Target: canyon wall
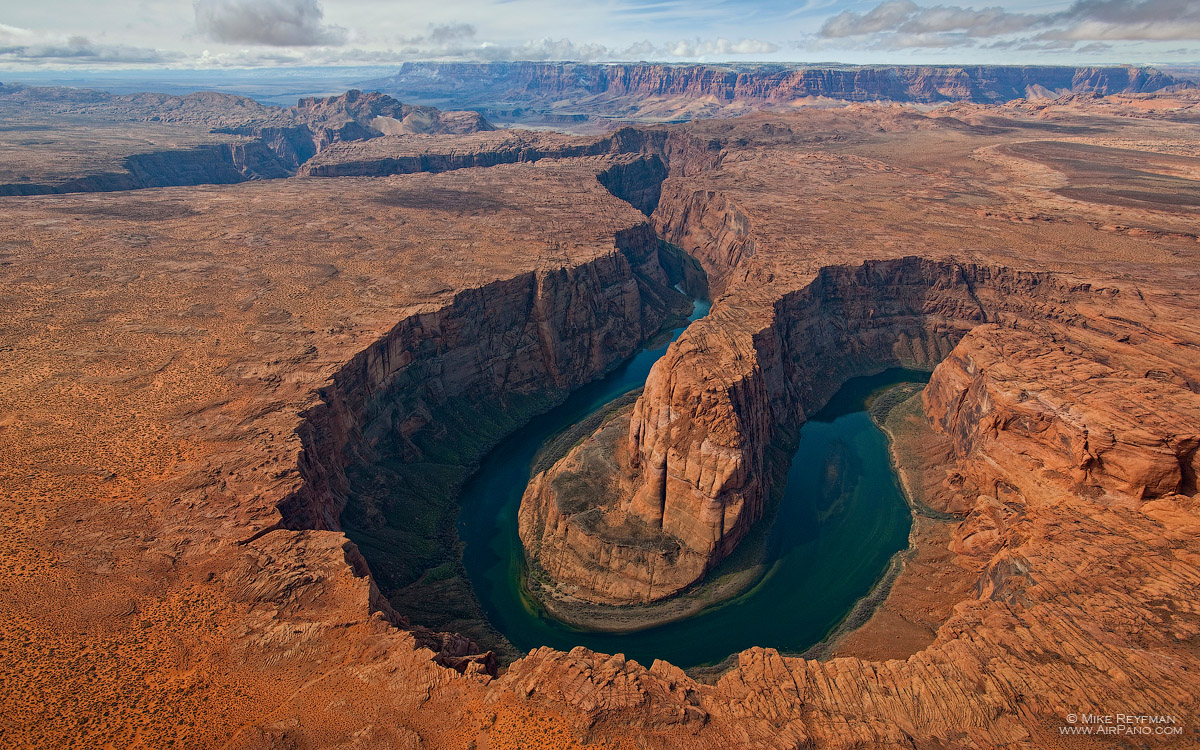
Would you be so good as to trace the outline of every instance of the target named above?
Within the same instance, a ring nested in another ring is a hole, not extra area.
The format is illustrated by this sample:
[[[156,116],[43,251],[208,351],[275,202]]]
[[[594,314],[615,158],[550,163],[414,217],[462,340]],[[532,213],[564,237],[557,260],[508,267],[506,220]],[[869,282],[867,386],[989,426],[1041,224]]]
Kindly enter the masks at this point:
[[[279,503],[280,521],[255,533],[253,540],[277,528],[343,530],[354,543],[346,554],[360,555],[371,571],[371,606],[411,630],[445,662],[459,670],[495,671],[495,657],[475,643],[506,649],[502,637],[490,630],[462,573],[454,573],[448,583],[444,571],[460,569],[455,521],[458,515],[457,490],[481,455],[523,422],[627,358],[671,316],[687,308],[687,298],[670,287],[673,274],[660,263],[660,244],[647,223],[617,232],[614,251],[579,265],[522,274],[458,293],[450,304],[410,315],[342,367],[320,392],[321,402],[307,411],[297,431],[303,447],[297,461],[303,484]],[[425,576],[436,568],[439,584],[426,585]],[[468,638],[446,636],[444,629],[467,633]]]
[[[459,169],[567,158],[630,155],[658,156],[665,159],[669,148],[667,131],[626,127],[597,138],[531,134],[524,131],[500,134],[477,142],[454,139],[436,143],[424,142],[407,149],[403,140],[385,138],[368,143],[344,142],[333,145],[316,158],[304,164],[299,171],[299,175],[316,177],[379,176],[425,172],[437,173]]]
[[[577,450],[536,479],[524,499],[533,509],[522,513],[522,537],[552,578],[571,584],[573,597],[611,604],[651,601],[679,592],[731,552],[762,515],[771,480],[765,451],[782,430],[794,430],[849,378],[896,365],[931,370],[948,356],[967,332],[981,325],[1046,338],[1065,337],[1072,328],[1085,325],[1100,348],[1108,339],[1099,326],[1076,311],[1077,304],[1101,304],[1117,294],[1043,273],[909,257],[819,269],[809,284],[775,301],[768,324],[755,330],[722,325],[719,302],[712,317],[696,322],[656,365],[628,419],[627,444],[612,452],[611,478],[586,482],[579,491],[595,494],[597,486],[615,488],[598,517],[594,503],[581,505],[570,488],[605,468],[585,465],[588,455]],[[1151,468],[1163,477],[1157,484],[1176,490],[1187,477],[1195,446],[1185,439]],[[968,453],[982,438],[943,415],[946,430],[957,430],[960,450]],[[988,421],[964,413],[961,420],[973,430],[988,430]],[[1136,470],[1110,470],[1112,477],[1136,474]],[[1150,482],[1126,478],[1123,487]],[[930,393],[947,389],[937,381]]]
[[[689,64],[606,64],[514,62],[510,63],[412,63],[403,63],[396,74],[369,84],[407,98],[450,101],[459,106],[478,106],[494,103],[551,103],[589,98],[708,97],[724,103],[736,101],[788,102],[815,95],[852,101],[885,100],[919,102],[960,101],[994,102],[1026,97],[1032,92],[1112,93],[1154,91],[1177,82],[1154,68],[1123,67],[999,66],[839,66],[817,67],[778,65],[716,66]]]
[[[124,172],[106,172],[84,176],[53,184],[35,183],[0,184],[0,196],[56,194],[83,192],[107,192],[158,187],[209,184],[232,184],[253,179],[271,179],[289,176],[295,172],[294,154],[257,140],[243,140],[219,144],[205,145],[189,149],[175,149],[131,155],[123,160]]]
[[[322,391],[322,403],[307,413],[300,429],[305,448],[299,462],[305,485],[280,505],[284,527],[338,529],[346,495],[345,467],[352,462],[370,464],[389,452],[410,463],[429,459],[432,452],[453,452],[480,455],[488,446],[485,427],[474,417],[500,407],[512,425],[617,364],[657,330],[681,296],[672,289],[658,261],[658,242],[648,224],[618,233],[615,252],[581,266],[521,275],[457,294],[449,306],[406,317],[383,338],[350,360]]]
[[[612,166],[598,173],[597,178],[609,192],[634,206],[648,216],[652,214],[659,204],[662,184],[667,175],[667,165],[656,155],[623,158],[615,160]]]
[[[734,279],[745,280],[744,262],[755,257],[756,249],[749,219],[735,203],[719,191],[690,189],[682,180],[667,180],[660,189],[660,206],[653,217],[656,229],[667,242],[688,249],[689,253],[704,265],[714,297],[719,296]],[[671,160],[673,171],[681,161],[686,164],[687,160]]]
[[[611,138],[568,144],[543,144],[539,140],[518,138],[499,143],[482,143],[478,149],[466,148],[461,144],[450,142],[445,150],[422,148],[406,154],[402,148],[388,149],[386,154],[365,153],[357,144],[349,144],[330,150],[322,159],[303,165],[300,175],[317,177],[380,176],[424,172],[437,173],[465,168],[490,167],[502,164],[533,162],[549,158],[568,158],[633,153],[640,151],[641,143],[629,148],[618,145]]]
[[[385,135],[400,136],[415,134],[449,134],[458,135],[496,130],[488,121],[476,112],[443,112],[435,108],[405,104],[379,92],[351,90],[341,95],[321,98],[309,97],[300,99],[295,107],[269,112],[265,116],[234,125],[215,128],[212,132],[247,136],[263,143],[282,160],[290,164],[292,173],[315,155],[324,151],[334,144],[368,140]]]
[[[1125,341],[1093,335],[1067,343],[987,324],[972,331],[936,369],[923,397],[926,410],[936,428],[950,437],[970,481],[994,498],[998,487],[1032,498],[1051,488],[1063,494],[1078,494],[1097,502],[1129,508],[1174,495],[1193,495],[1197,490],[1199,432],[1194,427],[1200,400],[1194,367],[1133,353]],[[965,538],[958,551],[972,555],[998,540],[995,528]]]

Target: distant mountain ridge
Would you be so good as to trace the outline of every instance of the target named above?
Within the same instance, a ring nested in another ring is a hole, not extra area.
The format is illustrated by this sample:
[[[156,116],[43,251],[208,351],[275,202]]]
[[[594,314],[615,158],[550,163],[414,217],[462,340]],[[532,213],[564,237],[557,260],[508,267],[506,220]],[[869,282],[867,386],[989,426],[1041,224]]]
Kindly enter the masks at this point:
[[[291,108],[264,104],[244,96],[219,92],[205,91],[182,95],[147,92],[120,95],[101,90],[64,87],[38,87],[0,83],[0,117],[17,108],[23,108],[26,114],[65,114],[112,120],[155,122],[203,126],[215,129],[304,126],[314,130],[339,131],[352,123],[376,134],[394,134],[401,130],[408,133],[462,133],[493,129],[477,112],[444,112],[432,107],[407,104],[381,93],[352,90],[336,96],[302,98]]]
[[[1152,67],[972,66],[843,66],[759,65],[745,66],[689,65],[652,63],[614,64],[517,62],[503,63],[445,63],[417,62],[402,64],[395,75],[363,84],[404,98],[487,111],[540,106],[547,112],[583,111],[612,117],[656,111],[668,118],[672,109],[686,117],[713,114],[732,105],[755,106],[784,105],[816,97],[857,102],[880,101],[927,103],[962,101],[989,103],[1074,93],[1150,93],[1182,82]],[[675,106],[653,108],[638,99],[675,100]]]

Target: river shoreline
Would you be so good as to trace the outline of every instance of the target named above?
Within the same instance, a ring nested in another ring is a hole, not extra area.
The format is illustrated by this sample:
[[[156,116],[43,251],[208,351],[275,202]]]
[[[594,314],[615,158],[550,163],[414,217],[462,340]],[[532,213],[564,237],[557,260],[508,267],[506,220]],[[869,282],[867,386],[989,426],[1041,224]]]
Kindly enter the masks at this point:
[[[898,410],[911,412],[914,408],[923,417],[923,411],[920,406],[924,383],[901,382],[868,397],[866,406],[874,424],[887,436],[888,455],[902,493],[913,517],[908,546],[894,554],[877,581],[825,638],[802,652],[782,652],[786,656],[824,660],[843,654],[836,653],[843,642],[851,635],[866,626],[885,605],[891,595],[896,582],[905,571],[907,562],[917,554],[918,547],[925,542],[919,526],[926,511],[935,514],[917,495],[909,476],[910,467],[901,459],[899,443],[913,438],[909,431],[900,430],[895,422],[890,419]],[[706,682],[714,682],[720,675],[737,665],[737,654],[733,654],[718,664],[687,670],[692,677]],[[882,402],[888,402],[885,408],[879,408]]]
[[[923,410],[922,395],[919,391],[892,405],[875,421],[888,438],[888,450],[894,472],[912,514],[908,548],[897,553],[873,589],[829,636],[803,656],[820,659],[850,656],[880,660],[907,658],[933,643],[940,625],[950,616],[954,602],[962,601],[978,574],[949,550],[949,542],[963,515],[937,509],[953,505],[955,492],[945,481],[955,464],[948,439],[933,430]]]
[[[831,658],[838,647],[848,636],[866,625],[890,597],[894,584],[904,572],[907,562],[914,556],[921,541],[921,518],[927,506],[917,495],[907,467],[900,455],[900,441],[914,436],[909,431],[900,429],[891,417],[898,411],[917,411],[923,419],[924,413],[920,404],[924,383],[914,389],[915,384],[900,383],[868,399],[867,410],[876,426],[886,435],[890,462],[903,496],[908,504],[913,521],[909,535],[909,545],[891,558],[886,569],[872,588],[822,641],[799,656],[821,660]]]
[[[753,589],[768,571],[766,540],[782,497],[791,456],[796,449],[796,439],[791,439],[787,447],[773,446],[775,455],[770,463],[774,478],[767,512],[755,529],[730,557],[720,563],[712,574],[685,591],[659,602],[620,606],[591,603],[559,594],[548,584],[549,578],[526,554],[526,570],[521,590],[531,603],[559,622],[582,631],[628,634],[684,620],[712,607],[734,605],[738,597]],[[812,657],[829,643],[862,626],[884,602],[893,583],[903,570],[905,559],[913,549],[916,532],[916,519],[921,515],[941,520],[949,515],[934,510],[917,497],[895,447],[897,429],[887,427],[887,417],[892,410],[914,399],[919,400],[924,383],[901,382],[869,396],[864,404],[874,423],[887,436],[891,466],[897,477],[901,491],[913,515],[914,525],[909,537],[910,545],[894,555],[877,582],[846,616],[844,623],[857,623],[846,627],[839,625],[833,635],[803,653]],[[592,429],[564,431],[583,439],[601,424],[632,410],[632,400],[622,397],[588,419]],[[554,461],[545,462],[540,452],[534,474]],[[569,448],[547,451],[558,457],[564,455]],[[876,406],[887,401],[882,410]]]
[[[670,598],[655,603],[617,606],[592,603],[560,596],[542,581],[546,574],[539,574],[535,562],[526,558],[527,571],[522,584],[524,593],[552,619],[583,631],[617,634],[631,634],[687,619],[711,608],[735,603],[737,598],[753,589],[766,574],[767,539],[775,513],[782,498],[783,481],[771,482],[772,489],[766,515],[728,558],[722,560],[711,573],[688,589]],[[786,459],[791,453],[773,446],[771,468],[780,480],[786,477],[788,466]],[[608,412],[610,418],[622,418],[620,413]],[[633,409],[631,404],[619,410],[627,413]]]
[[[893,555],[879,556],[885,549],[902,550],[908,545],[912,509],[902,495],[888,455],[886,437],[866,412],[866,397],[897,383],[923,382],[928,374],[902,370],[887,370],[868,377],[850,379],[828,405],[805,423],[806,440],[800,441],[800,432],[771,446],[768,464],[777,475],[766,515],[738,548],[695,588],[661,603],[618,608],[547,597],[540,589],[551,581],[529,564],[521,546],[519,566],[510,573],[524,610],[548,627],[560,629],[561,646],[548,639],[546,644],[565,649],[577,644],[634,658],[665,658],[703,679],[750,645],[774,647],[785,653],[801,653],[805,646],[788,648],[798,640],[813,643],[843,620],[861,598],[877,590],[878,575],[890,565]],[[559,432],[563,445],[549,453],[570,449],[577,437],[569,426]],[[605,422],[616,417],[609,404],[599,406]],[[827,484],[831,468],[837,474],[832,485]]]

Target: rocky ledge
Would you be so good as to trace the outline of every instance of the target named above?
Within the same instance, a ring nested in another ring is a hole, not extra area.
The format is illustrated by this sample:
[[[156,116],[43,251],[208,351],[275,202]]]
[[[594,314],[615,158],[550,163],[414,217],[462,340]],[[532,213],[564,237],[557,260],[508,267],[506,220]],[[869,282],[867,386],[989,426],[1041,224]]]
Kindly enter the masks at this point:
[[[729,553],[763,515],[767,486],[766,447],[783,430],[793,431],[848,377],[895,366],[931,369],[948,356],[955,363],[958,341],[981,326],[1004,335],[1087,342],[1086,357],[1109,363],[1119,360],[1132,329],[1110,322],[1125,305],[1119,293],[1049,274],[912,258],[822,268],[810,283],[775,303],[768,326],[739,341],[701,320],[656,366],[630,415],[607,425],[531,483],[521,510],[522,539],[536,562],[575,597],[597,603],[642,603],[668,597],[694,584]],[[1142,437],[1150,425],[1137,416],[1121,427],[1110,410],[1104,426],[1077,424],[1094,456],[1092,462],[1070,453],[1090,479],[1083,491],[1102,492],[1104,487],[1140,498],[1182,491],[1196,450],[1189,435],[1171,437],[1166,425]],[[1142,360],[1169,383],[1200,382],[1181,362]],[[947,366],[937,368],[929,392],[931,414],[945,413]],[[974,430],[987,430],[974,413],[964,420]],[[730,378],[729,362],[746,362],[736,378]],[[1100,404],[1112,403],[1117,394],[1096,392]],[[1124,392],[1127,381],[1105,381]],[[1099,442],[1097,430],[1111,437]]]
[[[615,605],[652,602],[673,595],[702,578],[708,566],[707,555],[692,548],[658,524],[652,524],[627,510],[626,499],[634,493],[634,485],[620,467],[627,462],[627,438],[632,407],[623,410],[551,467],[532,477],[519,508],[519,534],[531,563],[550,577],[552,589],[537,593],[557,599]]]
[[[653,369],[621,446],[618,423],[587,442],[614,445],[608,464],[598,464],[586,443],[535,481],[526,497],[546,530],[532,542],[550,571],[557,563],[572,594],[609,602],[617,589],[631,602],[660,594],[614,560],[616,522],[583,540],[591,528],[560,491],[606,468],[611,492],[593,503],[611,519],[624,513],[717,560],[759,514],[766,480],[761,449],[783,426],[802,422],[845,378],[896,363],[933,369],[923,407],[953,453],[943,472],[940,510],[963,514],[941,552],[949,566],[973,579],[915,652],[884,662],[840,658],[822,663],[752,649],[711,690],[739,707],[772,696],[751,714],[766,717],[752,746],[791,747],[1048,745],[1077,706],[1154,705],[1180,723],[1195,721],[1197,613],[1176,603],[1194,595],[1197,578],[1197,446],[1200,441],[1200,334],[1194,326],[1193,274],[1176,260],[1196,254],[1187,214],[1168,193],[1131,210],[1105,190],[1066,190],[1074,175],[990,155],[988,138],[1007,139],[1004,129],[963,142],[936,130],[961,125],[934,117],[922,126],[933,132],[900,135],[911,155],[867,145],[827,149],[779,144],[777,125],[743,126],[717,166],[689,179],[668,178],[654,219],[661,233],[703,261],[720,294],[710,316],[690,327]],[[648,700],[667,685],[686,693],[694,683],[667,678],[658,666],[638,673]],[[923,171],[923,144],[933,144],[958,174]],[[1048,132],[1067,125],[1075,102],[1044,112]],[[1104,146],[1131,144],[1152,132],[1132,123]],[[726,710],[699,699],[710,726]],[[1006,206],[995,212],[975,209],[977,199]],[[663,553],[646,566],[657,571],[673,559]],[[1152,142],[1170,154],[1176,146],[1161,136]],[[914,124],[882,123],[903,133]]]

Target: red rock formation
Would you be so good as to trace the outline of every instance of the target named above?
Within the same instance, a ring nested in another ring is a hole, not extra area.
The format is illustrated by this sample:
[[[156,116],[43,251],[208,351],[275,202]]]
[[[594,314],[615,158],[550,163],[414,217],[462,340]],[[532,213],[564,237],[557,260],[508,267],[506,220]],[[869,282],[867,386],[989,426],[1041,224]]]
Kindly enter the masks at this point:
[[[627,460],[625,445],[630,416],[628,412],[609,422],[548,469],[531,478],[519,508],[519,534],[527,554],[552,580],[551,597],[607,604],[649,603],[677,593],[703,576],[710,562],[704,548],[697,549],[661,523],[648,523],[622,506],[636,488],[618,468]]]
[[[750,464],[771,420],[816,407],[843,377],[889,362],[938,365],[925,395],[926,409],[956,447],[960,462],[951,476],[968,517],[952,535],[951,551],[983,569],[976,599],[962,602],[930,647],[905,660],[871,663],[849,658],[818,663],[783,657],[769,650],[749,650],[701,703],[712,731],[731,720],[744,746],[799,747],[909,746],[979,747],[1006,744],[1048,746],[1059,738],[1058,726],[1083,706],[1112,706],[1131,701],[1170,707],[1175,722],[1189,723],[1196,694],[1187,647],[1200,631],[1192,614],[1179,618],[1158,610],[1195,589],[1196,461],[1200,382],[1192,314],[1179,308],[1191,282],[1169,270],[1171,253],[1190,250],[1148,251],[1097,282],[1095,256],[1109,241],[1098,235],[1079,245],[1080,262],[1046,261],[1075,273],[1053,274],[944,259],[887,261],[809,271],[814,260],[780,252],[785,233],[838,200],[830,188],[812,210],[784,209],[775,195],[790,185],[778,172],[760,193],[737,184],[761,176],[776,157],[787,169],[805,170],[804,164],[779,154],[753,161],[754,170],[698,180],[726,187],[712,194],[744,211],[746,224],[682,209],[686,202],[702,207],[696,188],[668,179],[656,218],[680,244],[704,258],[736,257],[727,248],[749,236],[757,240],[754,260],[742,259],[710,317],[691,327],[659,364],[639,404],[645,426],[632,432],[646,464],[678,467],[658,483],[683,509],[703,483],[689,484],[688,466],[702,466],[703,442],[722,440]],[[819,239],[854,255],[861,225],[841,226],[825,221]],[[649,670],[629,675],[646,706],[668,690]],[[1019,231],[988,225],[1027,256],[1048,253],[1047,246],[1013,239]],[[784,279],[801,286],[771,303],[769,290]],[[714,492],[691,504],[693,520],[715,501]],[[897,214],[858,205],[855,209],[882,220]],[[1140,220],[1173,223],[1164,209]],[[924,225],[923,242],[936,243],[939,232]],[[672,684],[672,688],[708,694],[703,686]],[[579,664],[573,655],[554,660],[563,667]],[[716,538],[721,525],[709,523],[707,539]],[[955,223],[959,246],[969,230]],[[663,436],[646,447],[642,434]],[[860,252],[885,252],[876,243]],[[872,178],[860,169],[854,182]],[[926,277],[922,267],[941,266]]]
[[[670,288],[658,261],[657,240],[645,223],[616,233],[617,251],[576,267],[520,275],[457,294],[449,305],[408,317],[334,374],[320,404],[309,411],[299,433],[304,447],[298,463],[304,482],[300,490],[280,503],[281,525],[292,529],[339,529],[346,493],[345,468],[350,461],[369,464],[379,460],[381,451],[394,450],[407,462],[426,460],[418,445],[423,440],[450,442],[473,437],[452,435],[444,411],[528,396],[545,405],[598,376],[634,352],[641,342],[658,330],[670,307],[660,297]]]
[[[1200,433],[1192,419],[1198,405],[1196,371],[1186,362],[1151,359],[1126,345],[1094,335],[1083,337],[1084,346],[1068,343],[1056,345],[1038,337],[987,326],[975,329],[937,369],[925,394],[926,410],[938,428],[951,437],[957,452],[979,475],[972,478],[979,487],[1004,481],[1024,493],[1036,492],[1031,486],[1053,487],[1059,492],[1080,494],[1096,502],[1129,504],[1131,508],[1163,497],[1195,494]],[[1065,341],[1080,338],[1066,330]]]
[[[615,453],[617,478],[598,482],[588,494],[597,494],[607,484],[612,494],[599,505],[618,515],[600,527],[589,520],[594,513],[587,505],[573,524],[568,513],[544,511],[545,537],[562,536],[547,556],[545,540],[537,546],[539,563],[557,580],[574,584],[577,597],[605,603],[644,601],[670,596],[695,582],[736,546],[763,513],[767,487],[766,446],[783,430],[795,430],[806,415],[817,410],[845,378],[895,365],[929,369],[944,358],[964,333],[987,321],[1001,321],[1004,327],[1043,331],[1048,326],[1090,325],[1076,310],[1079,305],[1119,307],[1114,290],[1092,291],[1088,285],[1061,281],[1050,275],[910,258],[822,269],[808,285],[776,302],[768,327],[750,334],[719,330],[707,319],[690,328],[653,370],[630,418],[627,449]],[[581,469],[578,450],[559,463],[530,488],[526,501],[542,508],[575,505],[552,488],[572,476],[595,474],[600,468]],[[639,549],[639,564],[627,560],[630,542],[617,533],[626,513],[665,537],[653,550]],[[974,413],[967,421],[976,429],[985,429]],[[640,564],[647,573],[637,577],[628,570]],[[1120,326],[1109,332],[1112,337],[1128,333]],[[1179,450],[1192,450],[1186,438]]]
[[[573,63],[516,62],[512,63],[404,63],[397,74],[371,83],[403,97],[450,100],[461,106],[509,108],[518,105],[560,109],[585,107],[592,115],[636,111],[643,103],[667,100],[707,100],[721,103],[788,103],[810,96],[856,101],[883,100],[925,102],[953,101],[996,102],[1026,97],[1031,91],[1114,93],[1152,91],[1177,83],[1173,78],[1154,69],[1133,67],[1079,68],[1051,66],[814,66],[760,65],[732,66],[649,64],[596,65]]]

